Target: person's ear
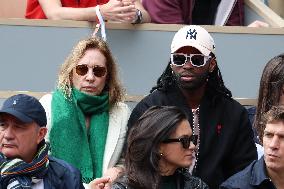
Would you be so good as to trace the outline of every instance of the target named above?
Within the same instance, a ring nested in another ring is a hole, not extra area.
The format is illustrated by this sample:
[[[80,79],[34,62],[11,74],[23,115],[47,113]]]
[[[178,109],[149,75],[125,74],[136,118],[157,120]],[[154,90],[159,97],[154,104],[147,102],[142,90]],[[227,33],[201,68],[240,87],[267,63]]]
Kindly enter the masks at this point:
[[[210,60],[209,67],[209,71],[211,74],[214,70],[217,64],[216,60],[217,59],[213,58]]]
[[[165,148],[164,144],[160,144],[159,147],[159,152],[160,156],[163,156],[164,152],[164,146]]]
[[[43,140],[47,133],[47,128],[45,127],[40,127],[38,132],[38,136],[37,141],[38,144]]]

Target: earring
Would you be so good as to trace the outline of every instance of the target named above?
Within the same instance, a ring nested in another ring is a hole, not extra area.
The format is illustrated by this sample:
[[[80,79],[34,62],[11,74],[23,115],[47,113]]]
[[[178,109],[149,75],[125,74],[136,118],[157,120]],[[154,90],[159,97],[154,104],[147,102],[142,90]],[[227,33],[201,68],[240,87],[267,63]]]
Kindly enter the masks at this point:
[[[161,158],[163,155],[163,153],[160,153]]]

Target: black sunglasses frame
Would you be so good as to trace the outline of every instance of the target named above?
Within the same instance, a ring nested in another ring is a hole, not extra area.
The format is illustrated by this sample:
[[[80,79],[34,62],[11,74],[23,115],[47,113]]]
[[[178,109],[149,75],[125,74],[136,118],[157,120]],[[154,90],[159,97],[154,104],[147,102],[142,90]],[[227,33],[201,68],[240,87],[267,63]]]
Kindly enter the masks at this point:
[[[102,77],[106,75],[107,69],[105,67],[99,66],[95,66],[93,67],[92,68],[93,74],[97,77]],[[81,76],[83,76],[87,74],[89,69],[89,67],[87,65],[83,64],[79,65],[78,64],[75,68],[76,73]]]
[[[183,148],[188,149],[190,145],[190,141],[191,142],[195,145],[197,144],[198,136],[199,135],[192,135],[190,136],[186,136],[178,138],[166,139],[162,142],[165,143],[180,142],[182,144]]]

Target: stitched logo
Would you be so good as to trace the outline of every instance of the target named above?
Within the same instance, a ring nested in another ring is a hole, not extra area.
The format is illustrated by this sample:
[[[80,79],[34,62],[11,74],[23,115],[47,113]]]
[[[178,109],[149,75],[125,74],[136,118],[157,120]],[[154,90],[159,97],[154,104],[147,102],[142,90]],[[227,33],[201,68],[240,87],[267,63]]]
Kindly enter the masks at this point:
[[[195,39],[196,41],[197,33],[195,29],[192,30],[190,29],[187,31],[186,40],[189,36],[191,40],[192,39]]]
[[[222,127],[222,126],[223,125],[219,124],[216,126],[217,134],[220,135]]]

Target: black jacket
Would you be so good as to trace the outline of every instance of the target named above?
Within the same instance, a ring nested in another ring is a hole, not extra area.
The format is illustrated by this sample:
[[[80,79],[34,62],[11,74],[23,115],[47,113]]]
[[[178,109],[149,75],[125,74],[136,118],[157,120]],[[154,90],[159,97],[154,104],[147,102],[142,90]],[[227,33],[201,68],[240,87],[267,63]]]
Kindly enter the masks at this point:
[[[236,101],[233,99],[217,93],[210,94],[211,90],[207,90],[201,102],[200,107],[199,121],[200,125],[200,141],[198,162],[196,168],[193,172],[193,175],[199,177],[208,184],[211,189],[217,189],[221,183],[231,176],[244,168],[257,158],[257,153],[253,137],[252,127],[249,121],[246,109]],[[165,92],[157,90],[150,94],[141,101],[137,105],[132,112],[128,123],[129,129],[144,112],[150,107],[156,105],[162,105],[177,106],[183,110],[187,115],[192,126],[192,113],[191,109],[187,104],[182,94],[179,89],[175,88]]]
[[[209,189],[209,188],[201,179],[190,175],[190,173],[181,170],[177,170],[175,174],[176,179],[177,187],[176,189]],[[125,175],[121,180],[114,183],[111,189],[134,189],[136,188],[129,187],[127,184],[127,178]]]

